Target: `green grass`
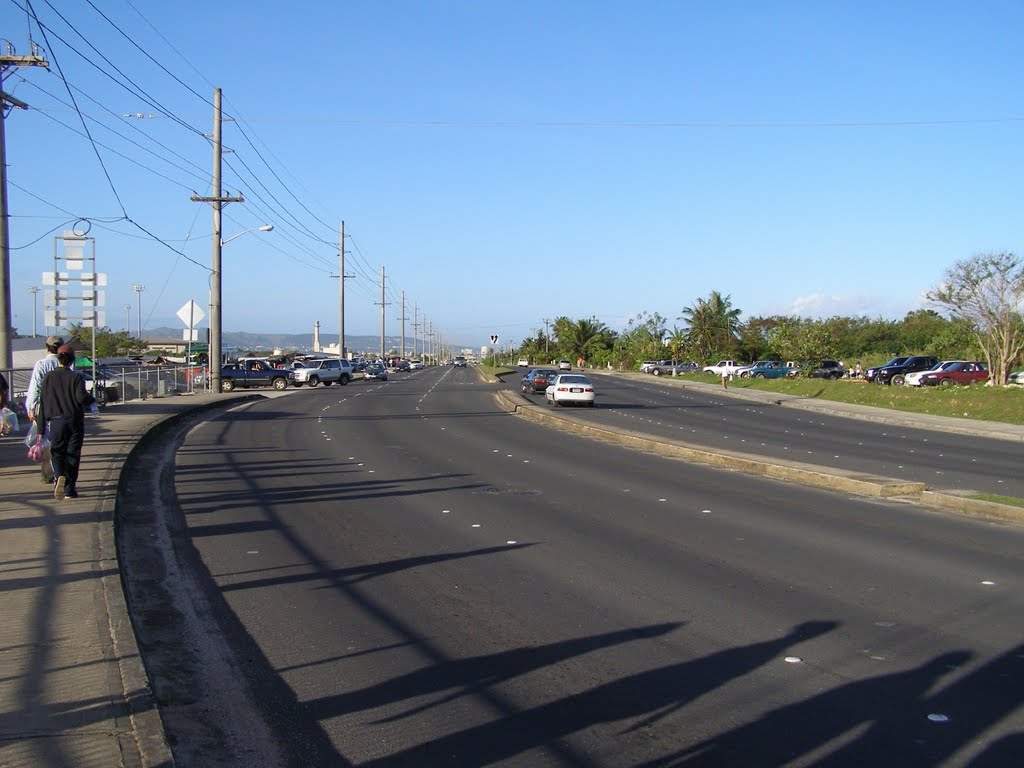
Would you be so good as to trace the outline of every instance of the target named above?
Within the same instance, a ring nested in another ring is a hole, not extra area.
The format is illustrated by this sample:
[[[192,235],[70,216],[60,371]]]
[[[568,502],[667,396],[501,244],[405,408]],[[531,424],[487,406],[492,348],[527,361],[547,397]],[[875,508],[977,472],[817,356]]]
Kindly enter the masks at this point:
[[[832,401],[872,406],[932,415],[974,419],[1024,425],[1024,387],[988,387],[984,386],[952,387],[911,387],[870,384],[862,381],[806,379],[736,379],[728,383],[730,388],[743,389],[747,388]],[[702,373],[694,373],[679,378],[720,384],[720,378]]]
[[[499,376],[514,373],[516,369],[504,366],[500,366],[496,367],[491,365],[483,364],[478,364],[477,368],[486,375]]]
[[[1024,508],[1024,499],[1020,499],[1015,497],[1009,497],[992,494],[983,493],[970,496],[970,498],[979,500],[992,502],[1007,505]]]

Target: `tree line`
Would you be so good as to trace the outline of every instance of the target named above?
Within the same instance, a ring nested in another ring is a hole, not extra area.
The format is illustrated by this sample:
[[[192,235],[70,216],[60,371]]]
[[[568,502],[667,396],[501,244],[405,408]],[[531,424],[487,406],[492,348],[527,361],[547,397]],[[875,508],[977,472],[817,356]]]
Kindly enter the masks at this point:
[[[521,343],[518,353],[536,363],[557,359],[584,359],[588,365],[628,370],[649,359],[689,360],[702,364],[725,358],[749,362],[760,359],[806,360],[831,359],[872,366],[899,355],[926,354],[942,359],[977,359],[987,361],[993,382],[1005,383],[1010,372],[1020,363],[1024,339],[1024,263],[1012,253],[989,253],[958,261],[947,271],[941,284],[926,295],[936,309],[918,309],[897,320],[861,316],[814,319],[779,315],[755,316],[743,321],[741,309],[733,306],[729,296],[716,291],[684,308],[670,328],[668,319],[657,313],[642,312],[628,320],[626,328],[616,332],[594,317],[574,320],[564,316],[555,319],[550,336],[541,331]]]

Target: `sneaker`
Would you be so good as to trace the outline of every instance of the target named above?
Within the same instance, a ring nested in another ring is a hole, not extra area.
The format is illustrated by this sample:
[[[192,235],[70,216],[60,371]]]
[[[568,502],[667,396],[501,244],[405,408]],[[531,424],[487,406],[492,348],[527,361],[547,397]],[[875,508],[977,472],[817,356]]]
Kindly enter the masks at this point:
[[[57,476],[54,491],[54,498],[60,500],[65,498],[66,494],[66,476]]]
[[[65,498],[78,498],[79,494],[75,488],[71,487],[66,489],[65,494]]]

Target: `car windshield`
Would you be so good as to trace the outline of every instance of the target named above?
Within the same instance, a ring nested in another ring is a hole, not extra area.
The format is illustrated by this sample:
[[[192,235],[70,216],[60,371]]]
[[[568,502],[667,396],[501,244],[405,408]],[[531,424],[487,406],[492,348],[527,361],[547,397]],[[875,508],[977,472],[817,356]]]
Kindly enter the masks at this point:
[[[909,360],[909,357],[896,357],[887,362],[884,367],[897,366],[902,364]]]

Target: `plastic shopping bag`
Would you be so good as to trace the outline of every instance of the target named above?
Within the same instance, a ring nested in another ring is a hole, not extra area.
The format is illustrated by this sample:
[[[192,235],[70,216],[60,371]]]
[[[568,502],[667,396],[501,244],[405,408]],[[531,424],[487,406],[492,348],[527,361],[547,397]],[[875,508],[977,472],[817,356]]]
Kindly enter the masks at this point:
[[[27,435],[24,441],[26,447],[31,448],[36,442],[39,436],[37,421],[32,421]]]
[[[40,463],[44,460],[45,454],[45,448],[43,439],[41,437],[28,449],[28,457],[32,462]]]
[[[19,427],[18,419],[16,413],[5,406],[0,411],[0,435],[8,435],[17,432]]]

